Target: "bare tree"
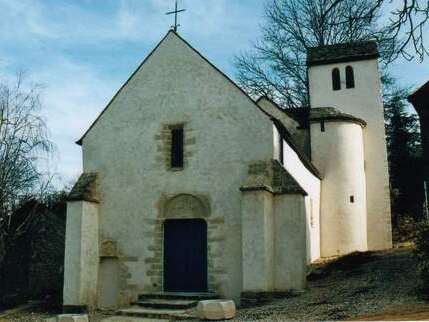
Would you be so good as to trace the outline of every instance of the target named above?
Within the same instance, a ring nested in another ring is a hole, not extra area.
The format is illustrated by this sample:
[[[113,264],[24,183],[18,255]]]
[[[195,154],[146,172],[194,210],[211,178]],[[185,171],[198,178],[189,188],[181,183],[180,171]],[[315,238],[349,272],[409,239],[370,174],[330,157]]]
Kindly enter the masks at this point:
[[[19,73],[13,86],[5,82],[0,82],[0,262],[4,251],[5,240],[10,236],[24,227],[24,223],[14,228],[14,232],[10,231],[12,215],[17,206],[23,199],[32,194],[36,195],[46,191],[50,183],[38,169],[37,164],[42,154],[48,154],[53,151],[53,146],[48,137],[47,128],[45,123],[39,114],[41,106],[39,96],[39,90],[38,86],[27,87],[24,81],[23,73]]]
[[[424,35],[429,33],[428,23],[429,21],[429,1],[425,0],[404,0],[400,1],[394,0],[378,0],[373,8],[373,12],[375,12],[384,6],[384,11],[391,12],[388,21],[384,27],[384,34],[395,43],[395,48],[388,60],[391,61],[401,56],[408,60],[416,58],[421,62],[424,60],[425,56],[429,56],[429,52],[425,45]],[[399,6],[394,6],[399,3]]]
[[[389,0],[270,0],[265,8],[266,24],[262,30],[262,39],[255,43],[252,51],[237,56],[235,60],[237,71],[237,79],[241,86],[253,96],[265,95],[276,101],[281,105],[287,107],[299,107],[308,105],[308,86],[306,72],[306,53],[308,48],[313,47],[347,42],[373,39],[377,40],[384,61],[388,62],[396,58],[401,54],[411,57],[406,50],[411,43],[416,43],[416,53],[423,58],[425,53],[423,45],[423,33],[418,36],[427,21],[428,7],[422,7],[417,0],[412,0],[412,7],[406,4],[411,0],[403,0],[406,7],[393,9],[391,13],[392,17],[383,25],[378,25],[382,13],[387,10],[386,6],[393,5],[393,1]],[[414,24],[416,12],[419,16],[418,28]],[[403,40],[402,35],[408,36]]]

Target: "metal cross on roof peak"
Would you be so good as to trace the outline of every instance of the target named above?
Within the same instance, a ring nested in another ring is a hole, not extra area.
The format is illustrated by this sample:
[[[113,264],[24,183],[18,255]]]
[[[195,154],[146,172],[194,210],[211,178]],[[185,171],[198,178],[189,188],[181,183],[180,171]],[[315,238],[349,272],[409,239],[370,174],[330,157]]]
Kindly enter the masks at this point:
[[[177,28],[181,25],[179,24],[178,23],[178,13],[186,11],[186,9],[179,9],[178,11],[178,4],[177,0],[175,2],[175,10],[173,11],[167,12],[166,15],[170,15],[173,14],[175,15],[175,19],[174,24],[171,28],[176,32],[177,32]]]

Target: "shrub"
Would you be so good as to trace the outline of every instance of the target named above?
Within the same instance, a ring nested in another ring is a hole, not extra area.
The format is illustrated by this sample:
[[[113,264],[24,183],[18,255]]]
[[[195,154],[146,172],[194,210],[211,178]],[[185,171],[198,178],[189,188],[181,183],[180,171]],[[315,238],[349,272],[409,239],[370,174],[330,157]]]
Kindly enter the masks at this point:
[[[417,227],[417,231],[415,243],[416,245],[415,254],[417,258],[417,269],[420,276],[422,280],[422,284],[423,290],[426,295],[429,295],[429,220],[422,220]]]

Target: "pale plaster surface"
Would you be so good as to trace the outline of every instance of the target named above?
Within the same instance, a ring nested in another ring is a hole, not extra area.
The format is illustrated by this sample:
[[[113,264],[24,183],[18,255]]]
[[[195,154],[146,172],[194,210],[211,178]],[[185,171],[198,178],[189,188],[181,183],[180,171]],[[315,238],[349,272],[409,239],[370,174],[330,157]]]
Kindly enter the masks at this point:
[[[283,140],[284,167],[295,179],[308,194],[305,198],[305,206],[306,228],[305,235],[307,239],[306,246],[307,244],[307,261],[308,263],[317,259],[320,257],[320,204],[321,180],[312,173],[309,170],[301,161],[295,151]]]
[[[383,105],[381,95],[380,77],[377,59],[366,60],[347,63],[340,63],[309,67],[308,73],[310,90],[310,99],[311,107],[333,107],[345,113],[353,115],[366,121],[368,126],[363,131],[364,143],[365,166],[366,180],[367,218],[367,244],[369,250],[390,248],[392,246],[391,229],[390,201],[387,158],[384,123]],[[355,88],[346,89],[345,82],[345,68],[348,64],[354,68]],[[341,90],[336,91],[332,90],[331,72],[334,67],[339,67],[341,75]]]
[[[363,251],[367,250],[366,219],[366,186],[364,164],[364,153],[362,127],[354,123],[331,121],[325,121],[325,131],[322,133],[320,122],[311,123],[312,158],[314,163],[324,177],[321,188],[321,220],[320,224],[321,256],[325,257],[341,255],[356,251]],[[349,199],[354,198],[354,203]]]
[[[80,302],[80,269],[81,247],[81,217],[83,202],[69,202],[67,206],[66,233],[65,242],[66,246],[65,253],[64,274],[64,278],[63,301],[64,305],[78,305]]]
[[[99,236],[98,215],[98,204],[82,201],[67,202],[66,242],[65,259],[64,286],[63,305],[85,305],[91,308],[96,307],[97,296],[96,295],[99,257],[98,236]]]
[[[153,240],[163,233],[154,230],[150,223],[159,219],[162,196],[170,197],[184,193],[207,196],[211,206],[211,218],[217,218],[222,224],[208,223],[208,229],[213,235],[211,250],[216,257],[208,268],[210,289],[237,301],[242,289],[241,210],[239,186],[247,174],[248,164],[260,160],[269,159],[272,155],[272,133],[270,120],[237,88],[171,32],[167,37],[117,96],[83,140],[83,166],[85,172],[98,172],[100,181],[100,236],[116,241],[122,255],[136,257],[136,261],[124,262],[127,273],[123,288],[134,294],[151,291],[162,290],[162,267],[149,269],[148,261],[155,256],[162,256],[162,245],[155,245]],[[190,135],[196,141],[185,150],[185,168],[181,171],[169,171],[162,156],[163,144],[155,139],[162,134],[163,124],[185,124],[185,142]]]
[[[306,231],[306,213],[305,200],[304,196],[295,194],[275,195],[274,202],[274,223],[273,227],[274,243],[274,291],[283,291],[292,289],[299,290],[304,289],[306,285],[307,261],[307,247],[304,247],[308,241]]]
[[[99,276],[98,291],[98,307],[102,309],[114,309],[118,308],[119,303],[118,299],[120,292],[119,281],[120,283],[120,271],[119,262],[118,258],[112,257],[108,257],[106,258],[102,258],[100,262]]]
[[[242,225],[243,235],[242,249],[243,255],[243,290],[250,291],[269,291],[273,289],[274,275],[274,244],[273,223],[274,219],[273,206],[273,195],[269,192],[262,190],[260,191],[251,191],[243,193],[242,202]]]
[[[258,292],[267,292],[284,291],[294,289],[299,290],[304,288],[306,284],[305,280],[307,267],[306,228],[306,218],[305,197],[301,194],[283,194],[275,195],[265,190],[245,191],[242,198],[242,230],[243,246],[243,291]]]
[[[308,194],[305,198],[306,231],[305,235],[307,236],[307,262],[309,263],[319,258],[320,256],[320,202],[321,180],[310,171],[301,161],[297,153],[286,141],[282,140],[283,148],[283,166],[295,179],[306,192]],[[279,133],[275,126],[273,126],[273,134],[274,158],[279,160],[280,146]]]

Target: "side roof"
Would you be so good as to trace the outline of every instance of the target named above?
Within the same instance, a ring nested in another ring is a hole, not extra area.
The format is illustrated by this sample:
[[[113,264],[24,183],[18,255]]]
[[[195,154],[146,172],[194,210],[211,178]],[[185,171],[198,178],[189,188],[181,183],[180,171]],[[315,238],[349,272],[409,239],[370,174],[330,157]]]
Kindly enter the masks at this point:
[[[301,128],[308,128],[308,123],[310,107],[306,106],[304,106],[297,108],[281,108],[278,104],[268,97],[264,95],[264,96],[259,97],[256,101],[258,105],[260,101],[264,99],[270,102],[276,109],[285,114],[299,124]]]
[[[359,42],[354,42],[331,45],[321,46],[309,48],[307,52],[307,66],[313,66],[320,65],[343,62],[356,61],[370,59],[374,59],[379,57],[379,53],[376,41],[361,41]]]
[[[418,108],[423,108],[427,105],[429,105],[429,81],[428,81],[418,89],[412,94],[408,97],[408,101],[413,104],[415,108],[420,109]],[[428,110],[429,106],[427,106]]]
[[[256,108],[267,116],[270,117],[267,113],[260,108],[256,103],[246,92],[224,73],[212,63],[197,50],[193,47],[174,30],[169,30],[165,36],[162,39],[148,55],[144,59],[126,81],[119,89],[106,106],[100,113],[95,120],[86,131],[83,135],[75,144],[81,145],[85,136],[89,133],[96,123],[111,104],[115,99],[127,85],[137,72],[142,68],[145,63],[156,51],[159,47],[166,39],[170,34],[173,34],[185,44],[193,51],[197,54],[213,68],[225,78],[239,90],[242,94],[246,96],[249,100]]]
[[[292,119],[299,124],[299,122],[292,116],[287,113],[285,109],[280,108],[274,101],[265,96],[261,96],[256,102],[258,105],[262,100],[267,100],[276,109],[278,113],[270,114],[269,111],[264,110],[267,115],[268,115],[282,137],[294,151],[305,167],[314,175],[320,179],[323,179],[319,171],[307,157],[303,151],[299,148],[289,130],[288,130],[283,118],[281,118],[281,115],[275,115],[273,114],[283,113]],[[259,108],[263,109],[262,107]]]

